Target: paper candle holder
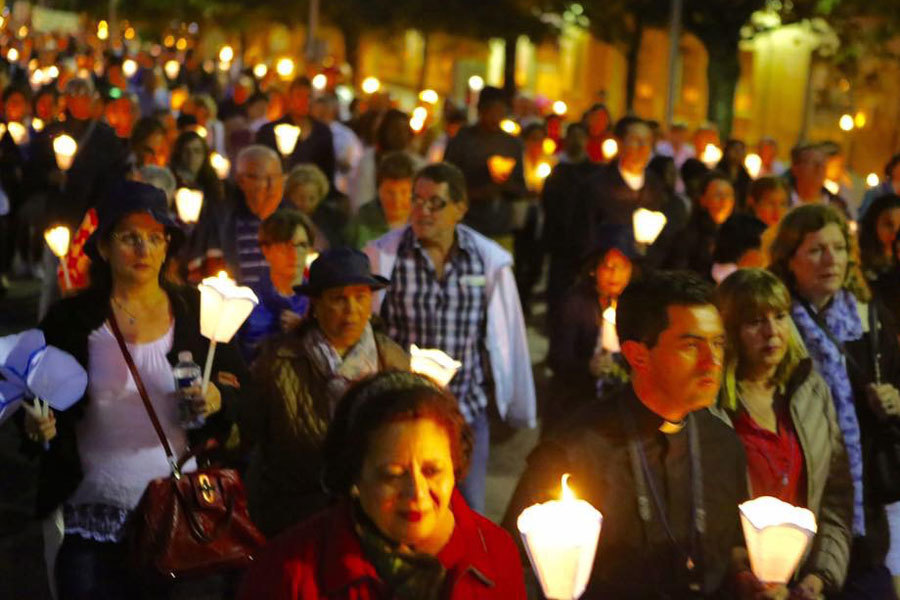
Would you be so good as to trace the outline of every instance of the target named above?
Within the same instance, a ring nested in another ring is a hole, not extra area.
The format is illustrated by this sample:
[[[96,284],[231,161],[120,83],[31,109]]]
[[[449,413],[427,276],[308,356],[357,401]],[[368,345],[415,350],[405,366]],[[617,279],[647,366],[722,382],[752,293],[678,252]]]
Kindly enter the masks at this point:
[[[603,350],[613,353],[620,353],[620,346],[616,328],[616,305],[611,305],[604,310],[602,314],[601,335],[601,346]]]
[[[617,155],[619,151],[618,143],[614,138],[609,138],[601,144],[601,150],[603,157],[607,160],[611,160]]]
[[[492,180],[496,183],[503,183],[508,180],[517,162],[515,158],[497,155],[494,155],[488,158],[487,164]]]
[[[54,138],[53,143],[53,148],[58,167],[63,171],[67,171],[71,168],[77,149],[77,142],[70,136],[65,133]]]
[[[590,578],[603,518],[601,513],[584,500],[576,499],[567,485],[568,473],[562,477],[562,499],[529,506],[518,516],[517,525],[533,569],[538,578],[544,595],[555,600],[575,600],[584,593]]]
[[[701,155],[700,159],[708,168],[713,169],[722,158],[723,154],[721,149],[709,142],[705,147]]]
[[[184,223],[196,223],[199,219],[202,208],[204,196],[203,191],[182,187],[177,190],[175,196],[175,203],[179,218]]]
[[[454,359],[439,349],[420,349],[414,344],[410,346],[411,364],[411,370],[416,373],[428,376],[443,387],[447,386],[461,367],[462,363]]]
[[[749,175],[752,179],[757,179],[762,171],[762,159],[758,154],[750,153],[745,157],[744,166]]]
[[[665,226],[667,219],[663,212],[653,211],[643,208],[639,208],[633,214],[633,230],[635,241],[640,244],[649,245],[655,241]]]
[[[286,123],[282,123],[274,127],[274,132],[276,139],[276,144],[280,153],[284,156],[292,154],[300,137],[301,131],[299,127]]]
[[[794,506],[773,497],[763,496],[739,505],[742,526],[753,573],[763,583],[786,584],[791,578],[806,550],[817,530],[816,520],[813,513],[807,509]]]
[[[210,344],[203,375],[202,389],[205,394],[209,381],[217,342],[225,343],[229,342],[259,302],[253,291],[247,287],[239,286],[222,271],[215,277],[204,278],[198,287],[201,293],[200,322],[201,335],[209,339]]]
[[[231,164],[229,160],[217,152],[212,152],[210,156],[210,163],[219,178],[223,180],[228,178]]]
[[[27,142],[28,138],[28,132],[26,127],[21,122],[12,121],[7,124],[7,130],[17,146]]]

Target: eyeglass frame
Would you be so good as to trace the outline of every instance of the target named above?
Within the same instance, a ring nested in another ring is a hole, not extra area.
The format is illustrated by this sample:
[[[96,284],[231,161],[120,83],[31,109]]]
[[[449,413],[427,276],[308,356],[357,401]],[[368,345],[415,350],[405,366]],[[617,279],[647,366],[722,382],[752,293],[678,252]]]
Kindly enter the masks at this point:
[[[139,246],[136,240],[140,240],[140,245],[149,249],[157,250],[169,244],[172,236],[168,233],[162,233],[154,232],[147,235],[144,235],[136,231],[125,231],[123,232],[114,232],[110,234],[110,238],[122,245],[134,250]],[[162,241],[158,242],[151,241],[151,236],[159,235]],[[130,240],[124,239],[130,237]]]

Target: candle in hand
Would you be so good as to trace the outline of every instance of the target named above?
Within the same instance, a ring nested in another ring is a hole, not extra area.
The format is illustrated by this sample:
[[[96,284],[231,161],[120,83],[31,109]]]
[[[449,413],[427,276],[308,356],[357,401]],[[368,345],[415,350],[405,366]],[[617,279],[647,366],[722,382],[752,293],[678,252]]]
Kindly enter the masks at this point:
[[[753,573],[761,582],[771,584],[785,584],[790,580],[808,545],[817,531],[815,515],[807,509],[793,506],[773,497],[763,496],[739,505],[742,526]]]
[[[283,156],[287,156],[293,153],[301,133],[300,127],[286,123],[282,123],[274,127],[274,133],[276,137],[276,143],[279,151]]]
[[[176,207],[180,220],[184,223],[197,223],[202,207],[204,195],[202,191],[183,187],[176,191],[175,199]]]
[[[576,499],[567,484],[568,474],[562,476],[562,499],[529,506],[518,516],[517,525],[532,566],[540,582],[544,595],[555,600],[575,600],[584,593],[591,574],[602,522],[602,514],[584,500]]]
[[[444,387],[451,381],[462,364],[451,357],[439,349],[420,349],[414,344],[410,347],[411,365],[411,370],[416,373],[426,375]]]
[[[616,353],[620,351],[620,347],[616,329],[616,305],[613,304],[604,310],[602,314],[601,335],[601,345],[603,350],[612,353]]]
[[[639,208],[633,214],[633,230],[635,241],[641,244],[648,245],[652,244],[657,238],[662,231],[667,221],[666,216],[662,213],[657,211],[653,211],[643,208]]]
[[[210,162],[219,179],[227,179],[230,171],[230,161],[217,152],[213,152],[210,156]]]
[[[753,179],[759,178],[762,168],[762,159],[758,154],[750,153],[745,157],[744,164],[749,176]]]
[[[515,158],[497,155],[489,157],[487,165],[492,179],[495,183],[500,184],[505,183],[509,178],[517,162]]]
[[[77,149],[77,143],[72,137],[66,134],[62,134],[53,139],[53,147],[57,164],[62,171],[66,171],[71,168]]]

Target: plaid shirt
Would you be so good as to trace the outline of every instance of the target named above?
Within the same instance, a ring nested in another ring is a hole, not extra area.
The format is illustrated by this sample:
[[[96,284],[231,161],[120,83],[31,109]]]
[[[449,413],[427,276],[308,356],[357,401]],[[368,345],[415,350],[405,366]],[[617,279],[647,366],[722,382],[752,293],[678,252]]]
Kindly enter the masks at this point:
[[[422,348],[438,348],[460,362],[462,366],[450,383],[449,388],[459,401],[462,414],[470,422],[487,408],[488,400],[487,356],[484,341],[486,326],[487,301],[484,264],[469,235],[457,228],[456,245],[445,265],[443,279],[438,279],[433,263],[410,229],[406,232],[398,248],[397,258],[381,311],[389,336],[406,349],[413,343]]]

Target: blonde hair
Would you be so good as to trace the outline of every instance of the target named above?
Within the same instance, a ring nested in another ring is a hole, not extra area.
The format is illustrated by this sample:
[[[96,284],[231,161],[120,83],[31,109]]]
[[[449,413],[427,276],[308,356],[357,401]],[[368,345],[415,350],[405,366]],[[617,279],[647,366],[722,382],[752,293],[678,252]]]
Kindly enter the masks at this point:
[[[303,163],[295,165],[289,174],[285,185],[285,196],[289,195],[292,190],[299,185],[312,184],[316,186],[318,195],[320,201],[326,197],[329,191],[330,187],[327,177],[324,174],[316,165],[309,163]]]
[[[737,410],[737,372],[740,360],[740,327],[769,311],[790,313],[792,301],[789,291],[779,279],[765,269],[738,269],[723,281],[716,290],[715,301],[723,320],[726,333],[725,368],[724,383],[720,397],[721,404],[729,411]],[[773,383],[780,386],[787,383],[797,366],[808,354],[797,329],[791,321],[786,353],[776,370]]]
[[[776,236],[769,250],[770,260],[769,270],[773,272],[789,287],[794,286],[794,278],[789,266],[790,261],[808,234],[817,232],[832,223],[839,227],[848,249],[848,260],[845,277],[842,288],[851,292],[859,301],[868,302],[871,298],[871,293],[860,268],[859,249],[856,236],[851,234],[846,219],[834,206],[819,204],[807,204],[795,208],[788,212],[779,223]]]

